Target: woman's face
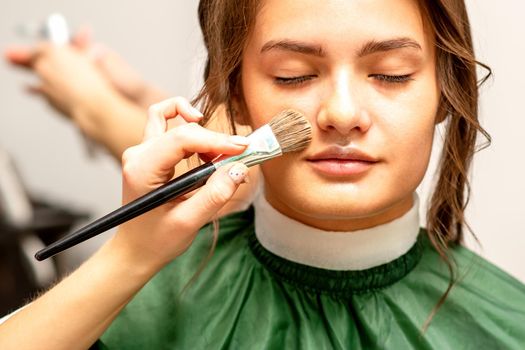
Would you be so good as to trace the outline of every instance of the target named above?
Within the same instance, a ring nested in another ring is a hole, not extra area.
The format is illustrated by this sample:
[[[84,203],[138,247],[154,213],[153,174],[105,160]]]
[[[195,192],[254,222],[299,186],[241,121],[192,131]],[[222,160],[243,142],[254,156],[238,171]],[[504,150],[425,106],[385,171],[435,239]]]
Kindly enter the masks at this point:
[[[282,109],[291,108],[304,112],[312,124],[313,138],[311,145],[304,151],[285,155],[262,164],[266,197],[273,206],[285,215],[312,226],[329,230],[355,230],[387,222],[405,213],[412,205],[412,195],[425,173],[430,155],[439,96],[432,39],[424,29],[422,17],[415,0],[265,0],[259,13],[243,54],[242,73],[243,105],[254,128],[266,123]]]

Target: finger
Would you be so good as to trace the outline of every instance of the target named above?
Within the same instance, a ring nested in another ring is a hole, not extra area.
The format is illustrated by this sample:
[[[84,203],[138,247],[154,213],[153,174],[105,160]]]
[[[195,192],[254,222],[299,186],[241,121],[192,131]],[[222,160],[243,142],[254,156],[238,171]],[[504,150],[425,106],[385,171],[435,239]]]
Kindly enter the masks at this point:
[[[41,85],[28,85],[25,87],[25,91],[33,95],[41,95],[45,93],[45,90],[43,86]]]
[[[44,98],[49,105],[57,111],[61,113],[65,116],[69,118],[69,114],[65,108],[63,104],[60,103],[60,92],[57,91],[44,82],[39,85],[30,85],[26,86],[26,91],[31,94],[37,95]]]
[[[215,154],[211,153],[202,153],[198,155],[200,159],[204,162],[208,162],[213,160],[216,156]]]
[[[204,186],[200,189],[190,198],[178,204],[176,208],[170,215],[174,222],[184,222],[188,232],[194,232],[200,229],[204,225],[214,219],[217,214],[224,205],[230,200],[237,189],[247,176],[248,172],[248,168],[242,163],[236,163],[231,166],[226,166],[219,169],[213,174]]]
[[[47,42],[43,41],[38,43],[34,49],[33,54],[31,58],[30,67],[34,72],[42,78],[46,77],[49,72],[53,70],[52,64],[53,60],[53,56],[59,48],[56,46]]]
[[[9,46],[4,52],[5,58],[12,64],[26,68],[31,68],[32,63],[36,55],[36,52],[34,48],[26,46]]]
[[[189,123],[168,131],[160,136],[145,143],[133,148],[132,151],[126,151],[123,159],[124,167],[124,172],[138,184],[142,184],[145,188],[158,185],[163,183],[170,179],[175,165],[184,158],[193,153],[222,154],[232,155],[241,153],[250,142],[246,137],[236,135],[232,136],[208,130],[194,123]]]
[[[92,38],[93,36],[91,27],[87,26],[82,26],[76,33],[73,37],[71,41],[72,45],[76,47],[80,50],[85,51],[89,50],[91,47],[93,42]]]
[[[166,132],[167,128],[167,120],[172,119],[178,116],[182,117],[187,122],[198,122],[203,117],[202,113],[192,106],[189,101],[181,97],[174,97],[155,104],[150,107],[148,111],[148,121],[146,125],[144,136],[144,141],[158,136]]]
[[[27,85],[26,88],[26,92],[32,94],[41,96],[47,99],[56,99],[55,94],[56,96],[56,92],[48,85],[44,82],[40,83],[42,84],[34,85]]]

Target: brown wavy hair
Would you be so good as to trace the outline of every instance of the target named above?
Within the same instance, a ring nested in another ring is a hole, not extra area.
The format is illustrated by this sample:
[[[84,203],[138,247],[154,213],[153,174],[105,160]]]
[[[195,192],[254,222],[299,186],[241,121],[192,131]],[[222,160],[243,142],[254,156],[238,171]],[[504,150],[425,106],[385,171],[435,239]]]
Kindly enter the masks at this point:
[[[477,149],[477,136],[481,133],[486,141],[483,146],[490,144],[490,137],[480,124],[478,118],[478,88],[491,74],[490,68],[475,60],[469,21],[464,0],[417,0],[424,22],[434,39],[436,50],[436,72],[441,91],[437,120],[444,120],[445,134],[438,171],[437,181],[433,190],[427,215],[427,231],[430,242],[446,264],[450,272],[450,281],[447,289],[438,302],[427,323],[445,300],[456,279],[456,267],[452,257],[448,254],[449,248],[462,242],[465,227],[470,230],[465,220],[464,214],[470,195],[470,188],[468,176],[473,156]],[[219,107],[224,106],[233,132],[235,132],[234,113],[231,103],[233,98],[241,96],[240,85],[240,70],[243,50],[254,23],[261,1],[257,0],[201,0],[198,9],[199,19],[208,56],[204,76],[204,86],[194,101],[200,104],[205,116],[213,116]],[[487,73],[479,82],[477,76],[477,65],[485,68]]]

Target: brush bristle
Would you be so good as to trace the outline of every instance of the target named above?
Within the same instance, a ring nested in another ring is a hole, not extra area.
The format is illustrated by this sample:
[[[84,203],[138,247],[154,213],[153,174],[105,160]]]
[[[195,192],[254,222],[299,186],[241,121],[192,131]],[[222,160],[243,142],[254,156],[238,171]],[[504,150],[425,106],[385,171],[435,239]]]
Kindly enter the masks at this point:
[[[293,110],[284,110],[276,115],[269,123],[270,126],[280,146],[283,153],[299,151],[307,147],[310,142],[312,137],[311,126],[305,116],[298,112]]]

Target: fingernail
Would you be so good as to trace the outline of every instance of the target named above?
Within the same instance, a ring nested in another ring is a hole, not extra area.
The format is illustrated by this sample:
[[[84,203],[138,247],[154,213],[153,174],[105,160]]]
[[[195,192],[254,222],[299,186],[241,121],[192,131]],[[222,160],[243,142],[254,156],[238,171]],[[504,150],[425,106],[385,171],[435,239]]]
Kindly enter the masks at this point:
[[[245,179],[248,172],[248,168],[242,163],[237,163],[231,167],[228,173],[232,180],[237,184],[243,183]]]
[[[196,117],[202,118],[204,115],[196,108],[192,106],[190,108],[192,114]]]
[[[229,138],[230,142],[235,143],[233,144],[244,146],[248,146],[250,142],[250,141],[247,137],[238,135],[231,135]]]

